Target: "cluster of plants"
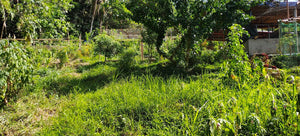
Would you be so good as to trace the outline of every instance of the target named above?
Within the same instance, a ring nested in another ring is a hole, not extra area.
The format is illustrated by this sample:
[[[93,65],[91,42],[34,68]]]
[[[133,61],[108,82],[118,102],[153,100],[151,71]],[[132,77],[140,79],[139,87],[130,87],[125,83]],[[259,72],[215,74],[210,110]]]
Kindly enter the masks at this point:
[[[271,63],[274,65],[279,68],[290,68],[295,66],[299,66],[300,64],[300,56],[299,54],[297,55],[283,55],[275,56],[271,59]]]
[[[74,49],[64,45],[54,51],[47,53],[47,49],[33,50],[28,53],[42,55],[41,51],[47,54],[44,58],[35,60],[34,66],[38,66],[37,62],[41,63],[40,68],[34,77],[36,87],[33,88],[39,93],[42,89],[46,97],[57,96],[69,96],[67,104],[63,105],[54,118],[47,120],[50,124],[43,124],[43,129],[35,133],[54,135],[71,135],[75,134],[86,135],[162,135],[235,135],[294,135],[299,133],[299,118],[296,114],[296,110],[299,110],[299,93],[293,85],[286,84],[285,81],[263,79],[263,71],[260,64],[261,60],[255,60],[252,67],[244,52],[240,50],[243,48],[239,39],[243,32],[240,25],[232,25],[228,43],[223,51],[229,52],[223,71],[218,71],[214,73],[202,72],[201,76],[191,75],[185,77],[179,76],[174,76],[174,69],[179,65],[174,65],[168,68],[166,63],[147,65],[141,69],[135,58],[137,52],[135,44],[125,43],[130,47],[119,55],[119,61],[102,63],[98,61],[89,65],[72,68],[58,69],[54,67],[47,67],[47,56],[58,59],[61,50],[65,50],[65,54],[69,61],[75,58],[76,54],[81,53],[85,47],[95,47],[101,44],[86,43],[80,47],[72,45]],[[171,74],[165,78],[155,72],[167,67],[164,71],[159,72]],[[114,42],[102,42],[102,46]],[[59,97],[55,99],[62,99],[65,97]]]
[[[33,71],[33,67],[31,64],[31,60],[27,50],[25,49],[23,45],[18,42],[11,42],[7,40],[1,40],[0,43],[0,58],[1,56],[0,63],[0,107],[1,107],[5,104],[7,104],[9,100],[15,97],[26,85],[30,83],[32,71]]]
[[[95,42],[95,50],[94,48],[95,53],[102,54],[104,55],[105,59],[106,62],[107,58],[110,58],[122,51],[123,48],[122,47],[120,42],[116,40],[115,40],[113,36],[110,36],[105,33],[101,34],[100,34],[95,37],[94,36]]]
[[[233,0],[210,1],[178,0],[163,1],[159,0],[145,1],[141,0],[119,1],[103,1],[95,0],[89,1],[67,0],[60,3],[45,0],[31,1],[11,1],[5,0],[0,2],[2,19],[2,27],[12,28],[16,26],[21,29],[13,33],[20,37],[26,37],[26,46],[18,42],[0,41],[0,105],[5,105],[20,92],[24,90],[28,92],[26,98],[21,97],[12,108],[18,107],[20,103],[27,104],[33,103],[36,113],[18,115],[18,109],[0,111],[0,135],[15,134],[11,128],[13,123],[25,122],[25,128],[35,122],[43,122],[36,126],[34,134],[47,135],[295,135],[299,134],[299,119],[300,101],[299,82],[297,76],[291,84],[287,84],[288,75],[284,75],[279,79],[268,74],[264,68],[264,62],[257,58],[249,60],[243,49],[241,37],[246,34],[241,25],[233,24],[235,22],[243,25],[252,18],[244,12],[253,5],[262,1],[253,0],[237,2]],[[121,24],[127,27],[129,19],[128,17],[144,25],[145,29],[142,33],[143,40],[120,40],[102,30],[103,27],[110,28],[117,27]],[[64,37],[68,31],[76,35],[83,34],[87,40],[83,43],[64,41],[59,41],[50,46],[32,44],[32,37]],[[298,65],[299,56],[278,56],[273,58],[271,63],[281,68],[287,68]],[[226,43],[214,42],[210,43],[206,40],[214,30],[228,28],[228,35]],[[149,57],[149,63],[141,60],[141,42],[145,43],[144,55]],[[47,103],[56,102],[50,108],[36,101],[42,97]],[[166,38],[170,29],[176,31],[173,37]],[[8,38],[10,32],[2,31],[1,35]],[[291,74],[297,73],[297,68],[286,73]],[[15,132],[20,135],[31,135],[20,131]],[[66,20],[68,15],[71,19],[72,25]],[[98,32],[94,33],[95,26],[99,28]],[[14,17],[15,13],[25,13]],[[33,6],[40,6],[34,10]],[[12,22],[19,22],[15,26]],[[214,48],[209,47],[214,44]]]

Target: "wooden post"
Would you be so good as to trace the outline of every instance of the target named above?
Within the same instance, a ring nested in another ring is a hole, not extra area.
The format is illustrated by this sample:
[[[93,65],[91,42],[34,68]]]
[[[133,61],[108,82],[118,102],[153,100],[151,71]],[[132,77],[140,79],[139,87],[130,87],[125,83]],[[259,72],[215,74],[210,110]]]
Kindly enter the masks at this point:
[[[297,16],[297,2],[296,5],[294,9],[294,17],[296,20]]]
[[[67,40],[69,46],[70,44],[70,38],[69,33],[68,31],[68,35]]]
[[[144,60],[144,54],[143,43],[144,42],[140,41],[141,53],[141,59]]]
[[[81,48],[81,33],[79,36],[79,48]]]
[[[294,13],[295,23],[295,27],[296,41],[297,53],[299,53],[299,47],[298,43],[299,45],[298,36],[298,29],[297,16],[297,3],[294,9]]]
[[[289,20],[290,17],[289,12],[289,4],[288,0],[286,0],[287,6],[287,19]]]

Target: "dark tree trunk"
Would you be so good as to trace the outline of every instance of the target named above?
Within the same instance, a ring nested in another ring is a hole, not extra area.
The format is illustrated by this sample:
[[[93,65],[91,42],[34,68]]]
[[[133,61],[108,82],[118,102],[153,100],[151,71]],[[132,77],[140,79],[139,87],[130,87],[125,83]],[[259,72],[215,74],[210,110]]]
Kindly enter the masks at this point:
[[[186,43],[185,41],[186,45],[186,51],[185,55],[186,67],[190,66],[189,65],[190,56],[190,52],[192,47],[193,41],[192,33],[190,29],[188,29],[186,36],[185,34]]]
[[[160,31],[159,30],[156,42],[156,49],[160,56],[162,56],[168,59],[169,59],[169,58],[166,53],[161,50],[160,49],[161,45],[163,44],[163,40],[165,37],[165,29],[164,29]],[[170,61],[172,61],[171,59]]]
[[[96,13],[98,0],[95,0],[94,9],[92,17],[90,29],[90,33],[92,33],[94,21]]]

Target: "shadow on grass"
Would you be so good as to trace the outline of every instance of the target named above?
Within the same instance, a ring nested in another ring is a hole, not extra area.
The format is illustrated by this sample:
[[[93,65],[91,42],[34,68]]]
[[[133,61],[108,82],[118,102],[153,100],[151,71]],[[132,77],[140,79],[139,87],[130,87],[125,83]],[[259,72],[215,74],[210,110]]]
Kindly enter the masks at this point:
[[[45,88],[51,92],[56,93],[60,95],[66,95],[75,91],[80,93],[91,92],[95,91],[100,88],[101,88],[108,83],[111,82],[110,77],[108,74],[99,74],[99,75],[84,77],[86,78],[72,78],[66,79],[66,77],[62,77],[55,81],[50,82]]]
[[[117,63],[112,61],[113,62],[108,62],[110,61],[106,62],[97,62],[89,65],[85,65],[77,67],[77,72],[79,73],[83,73],[83,72],[94,68],[98,66],[99,65],[107,65],[113,67],[117,67]]]
[[[188,80],[194,75],[199,75],[204,73],[208,73],[218,71],[218,69],[209,69],[202,67],[196,67],[191,70],[187,70],[181,67],[167,63],[160,63],[154,64],[150,66],[145,67],[141,67],[137,66],[133,67],[119,68],[116,62],[98,62],[96,63],[79,67],[77,69],[77,73],[70,73],[60,77],[55,80],[46,81],[47,86],[44,86],[44,89],[49,90],[49,93],[53,93],[61,95],[67,95],[70,93],[75,92],[84,93],[89,92],[93,92],[104,87],[105,85],[111,83],[109,82],[125,79],[131,76],[135,76],[150,75],[154,77],[161,77],[167,79],[173,76]],[[102,68],[106,66],[108,68]]]
[[[43,89],[48,90],[46,91],[50,94],[67,95],[70,93],[75,92],[81,93],[92,92],[103,87],[107,84],[114,80],[115,70],[116,69],[113,63],[108,63],[99,62],[92,64],[78,67],[75,72],[71,73],[64,73],[60,75],[59,76],[59,77],[45,79],[44,83],[43,84]]]

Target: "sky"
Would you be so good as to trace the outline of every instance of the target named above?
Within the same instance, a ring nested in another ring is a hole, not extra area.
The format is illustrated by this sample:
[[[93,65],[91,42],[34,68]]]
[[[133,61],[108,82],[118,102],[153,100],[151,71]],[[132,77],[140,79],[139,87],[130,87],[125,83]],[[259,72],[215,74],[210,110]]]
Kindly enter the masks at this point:
[[[290,2],[297,2],[299,0],[287,0]],[[277,1],[284,2],[284,0],[275,0]]]

